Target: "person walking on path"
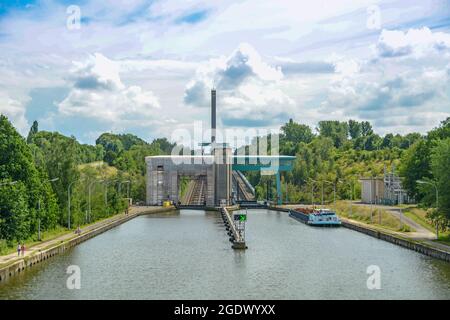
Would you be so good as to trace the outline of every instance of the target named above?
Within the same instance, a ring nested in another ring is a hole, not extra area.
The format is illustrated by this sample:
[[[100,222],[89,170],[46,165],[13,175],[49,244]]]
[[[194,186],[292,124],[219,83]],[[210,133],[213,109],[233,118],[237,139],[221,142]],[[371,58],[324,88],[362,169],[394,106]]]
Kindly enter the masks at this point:
[[[26,255],[25,254],[25,245],[23,242],[21,249],[22,256]]]
[[[19,257],[21,252],[21,247],[20,243],[18,243],[17,248],[17,252]]]

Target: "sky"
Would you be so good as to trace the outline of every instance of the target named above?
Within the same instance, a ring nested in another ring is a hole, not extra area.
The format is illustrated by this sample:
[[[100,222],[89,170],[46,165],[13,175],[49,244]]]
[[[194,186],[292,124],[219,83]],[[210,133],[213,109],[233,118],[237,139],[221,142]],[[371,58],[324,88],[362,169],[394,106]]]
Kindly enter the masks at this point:
[[[7,115],[22,135],[26,135],[33,121],[38,120],[40,130],[58,131],[91,145],[102,132],[133,133],[148,141],[160,137],[173,138],[176,129],[191,129],[199,120],[208,128],[210,116],[210,88],[217,88],[218,128],[248,128],[277,129],[290,119],[316,128],[319,120],[369,120],[378,134],[419,132],[424,133],[437,126],[450,115],[450,0],[266,0],[219,0],[215,1],[135,0],[76,1],[66,0],[0,0],[0,113]]]

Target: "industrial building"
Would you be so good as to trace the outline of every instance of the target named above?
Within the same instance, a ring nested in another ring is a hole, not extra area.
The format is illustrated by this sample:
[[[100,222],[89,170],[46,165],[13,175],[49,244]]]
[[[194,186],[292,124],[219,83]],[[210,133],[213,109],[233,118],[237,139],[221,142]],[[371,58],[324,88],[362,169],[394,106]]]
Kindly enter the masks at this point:
[[[361,199],[363,203],[380,204],[392,205],[408,203],[413,203],[412,199],[408,196],[407,191],[402,187],[401,178],[395,174],[395,168],[394,166],[391,172],[387,172],[385,168],[383,177],[378,177],[360,178],[361,188]]]

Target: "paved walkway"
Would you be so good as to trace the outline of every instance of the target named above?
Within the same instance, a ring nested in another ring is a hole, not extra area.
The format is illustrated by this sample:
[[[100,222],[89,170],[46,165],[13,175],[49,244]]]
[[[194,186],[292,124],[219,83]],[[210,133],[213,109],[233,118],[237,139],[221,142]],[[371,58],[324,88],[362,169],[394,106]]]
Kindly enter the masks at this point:
[[[405,237],[410,238],[416,240],[436,240],[436,234],[432,232],[415,221],[401,213],[401,209],[397,207],[392,206],[378,205],[372,205],[373,208],[380,209],[385,211],[391,214],[399,219],[406,225],[415,230],[414,232],[400,233]],[[354,207],[362,206],[363,207],[369,208],[372,206],[368,204],[354,203],[353,204]]]
[[[69,233],[47,240],[41,242],[26,249],[24,257],[23,255],[18,256],[16,252],[8,255],[0,256],[0,266],[12,263],[23,258],[41,250],[45,249],[51,246],[71,239],[77,237],[74,231]],[[141,206],[134,206],[130,208],[128,216],[123,213],[115,215],[87,226],[81,229],[82,234],[88,231],[90,231],[124,218],[131,216],[135,216],[139,214],[147,211],[151,211],[157,209],[161,209],[161,207]]]

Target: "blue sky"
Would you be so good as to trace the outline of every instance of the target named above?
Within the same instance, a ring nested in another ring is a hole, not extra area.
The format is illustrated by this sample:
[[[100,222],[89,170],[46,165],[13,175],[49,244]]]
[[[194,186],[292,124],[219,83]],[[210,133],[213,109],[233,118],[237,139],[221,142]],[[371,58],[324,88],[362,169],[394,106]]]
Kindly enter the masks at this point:
[[[22,134],[26,134],[33,120],[39,120],[41,130],[56,130],[92,144],[101,132],[132,132],[148,140],[162,136],[171,137],[175,129],[191,129],[194,122],[202,121],[209,126],[209,89],[214,86],[218,91],[218,122],[220,126],[230,128],[277,128],[290,118],[314,127],[322,120],[370,120],[379,134],[391,132],[406,133],[414,131],[426,132],[450,115],[450,0],[381,0],[301,1],[223,0],[216,1],[136,0],[94,1],[19,0],[0,2],[0,112],[7,115]],[[73,4],[80,10],[80,28],[71,29],[67,22],[73,22]]]

